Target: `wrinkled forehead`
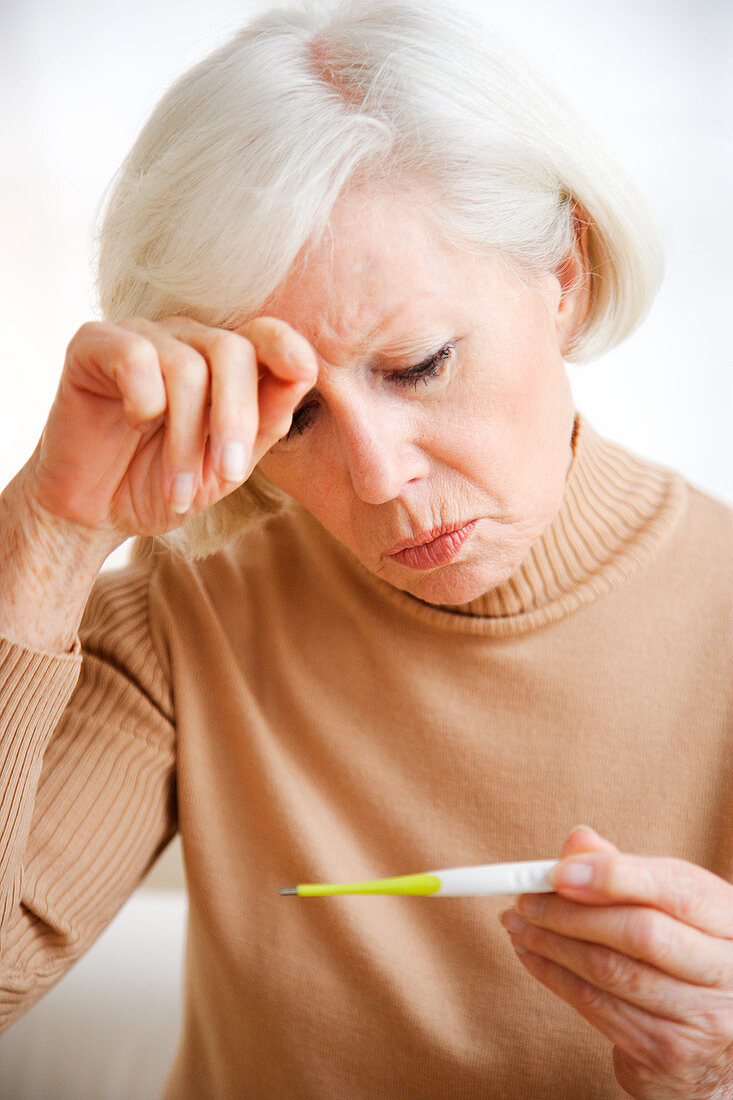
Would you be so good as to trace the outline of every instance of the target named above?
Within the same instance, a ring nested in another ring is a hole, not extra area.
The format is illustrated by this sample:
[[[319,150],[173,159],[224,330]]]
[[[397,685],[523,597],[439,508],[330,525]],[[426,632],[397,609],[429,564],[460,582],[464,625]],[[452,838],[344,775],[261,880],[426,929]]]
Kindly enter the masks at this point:
[[[445,312],[462,292],[467,273],[459,250],[440,238],[420,191],[373,188],[345,194],[337,203],[322,236],[303,250],[290,272],[268,300],[262,312],[278,316],[303,333],[317,347],[333,346],[333,354],[367,354],[375,345],[402,338],[409,342],[411,332],[425,324],[425,319]]]

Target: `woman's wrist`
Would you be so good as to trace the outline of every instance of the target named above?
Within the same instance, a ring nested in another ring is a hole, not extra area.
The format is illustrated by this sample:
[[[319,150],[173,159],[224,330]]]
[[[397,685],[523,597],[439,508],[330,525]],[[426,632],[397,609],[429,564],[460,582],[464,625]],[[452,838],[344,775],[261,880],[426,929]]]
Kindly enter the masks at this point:
[[[105,535],[51,514],[35,501],[28,489],[26,470],[21,470],[0,495],[0,633],[10,640],[31,648],[64,653],[72,649],[91,589],[104,562],[111,552],[125,540],[122,536]]]

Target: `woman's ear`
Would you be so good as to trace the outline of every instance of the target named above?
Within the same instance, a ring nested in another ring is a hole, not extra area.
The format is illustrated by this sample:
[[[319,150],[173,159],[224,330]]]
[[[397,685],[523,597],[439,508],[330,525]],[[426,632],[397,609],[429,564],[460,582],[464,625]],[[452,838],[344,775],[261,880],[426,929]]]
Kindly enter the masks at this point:
[[[570,252],[556,272],[561,290],[561,295],[557,310],[556,323],[560,347],[563,355],[567,355],[571,350],[587,316],[591,305],[591,271],[589,253],[589,223],[578,206],[574,206],[572,214],[574,229],[574,241]]]

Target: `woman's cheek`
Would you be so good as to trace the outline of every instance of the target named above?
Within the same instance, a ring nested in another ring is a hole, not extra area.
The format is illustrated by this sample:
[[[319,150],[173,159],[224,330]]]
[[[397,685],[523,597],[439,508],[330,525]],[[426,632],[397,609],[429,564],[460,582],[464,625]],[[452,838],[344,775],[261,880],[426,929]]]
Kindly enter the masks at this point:
[[[270,453],[259,463],[263,473],[276,485],[309,511],[331,530],[331,515],[337,515],[342,509],[345,492],[344,473],[339,473],[340,467],[331,448],[315,437],[311,439],[304,437],[286,454]]]

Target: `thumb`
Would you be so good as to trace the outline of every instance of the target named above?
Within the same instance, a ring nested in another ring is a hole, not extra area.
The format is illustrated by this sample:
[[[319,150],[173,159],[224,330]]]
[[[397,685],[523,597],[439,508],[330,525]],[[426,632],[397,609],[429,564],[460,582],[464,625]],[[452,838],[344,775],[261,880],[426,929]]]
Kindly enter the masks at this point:
[[[619,851],[611,842],[602,837],[589,826],[581,825],[575,827],[565,841],[561,851],[561,859],[587,852],[615,852]]]

